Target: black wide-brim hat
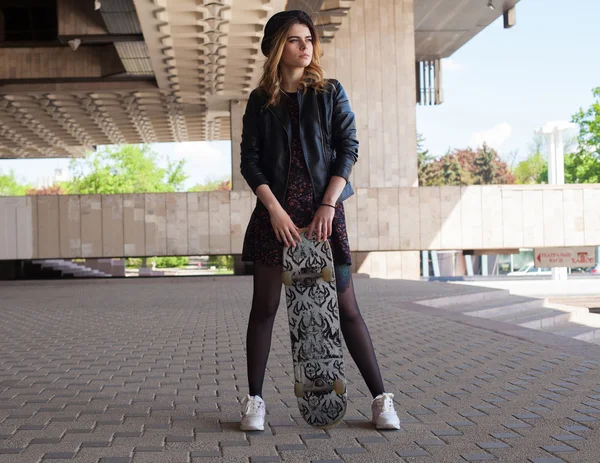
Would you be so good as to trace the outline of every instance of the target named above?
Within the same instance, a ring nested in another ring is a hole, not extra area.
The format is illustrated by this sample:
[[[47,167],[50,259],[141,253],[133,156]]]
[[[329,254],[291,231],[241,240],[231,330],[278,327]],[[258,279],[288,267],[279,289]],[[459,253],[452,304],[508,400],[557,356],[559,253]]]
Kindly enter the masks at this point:
[[[287,11],[283,11],[272,16],[264,27],[264,36],[261,45],[261,51],[267,57],[271,49],[272,42],[281,28],[285,26],[290,20],[298,20],[303,23],[304,23],[312,29],[314,29],[314,25],[310,16],[302,10],[291,10]]]

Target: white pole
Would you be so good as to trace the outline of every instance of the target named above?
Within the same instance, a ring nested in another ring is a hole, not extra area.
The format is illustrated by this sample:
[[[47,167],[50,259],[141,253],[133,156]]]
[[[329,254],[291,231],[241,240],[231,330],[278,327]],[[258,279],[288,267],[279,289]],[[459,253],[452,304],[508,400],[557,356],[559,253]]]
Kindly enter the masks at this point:
[[[556,159],[555,163],[556,169],[556,185],[564,185],[564,156],[563,135],[561,130],[555,127],[555,147]]]
[[[556,149],[554,132],[550,132],[546,134],[548,150],[548,182],[551,186],[556,184]]]
[[[564,151],[562,135],[562,130],[569,127],[562,127],[556,123],[542,130],[546,135],[548,146],[548,181],[550,185],[564,185]],[[568,276],[567,267],[562,267],[556,268],[555,266],[552,270],[552,280],[567,280]]]

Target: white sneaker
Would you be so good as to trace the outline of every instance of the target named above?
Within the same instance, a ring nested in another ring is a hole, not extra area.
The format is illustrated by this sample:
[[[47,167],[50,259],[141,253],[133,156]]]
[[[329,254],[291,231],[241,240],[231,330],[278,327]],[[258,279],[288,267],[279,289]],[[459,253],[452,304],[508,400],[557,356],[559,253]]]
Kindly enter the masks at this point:
[[[242,416],[240,429],[243,431],[263,431],[266,412],[265,404],[262,398],[258,396],[251,396],[247,395],[242,401]]]
[[[372,402],[372,421],[375,425],[376,429],[400,429],[400,420],[394,408],[393,399],[394,395],[390,393],[383,393],[376,397]]]

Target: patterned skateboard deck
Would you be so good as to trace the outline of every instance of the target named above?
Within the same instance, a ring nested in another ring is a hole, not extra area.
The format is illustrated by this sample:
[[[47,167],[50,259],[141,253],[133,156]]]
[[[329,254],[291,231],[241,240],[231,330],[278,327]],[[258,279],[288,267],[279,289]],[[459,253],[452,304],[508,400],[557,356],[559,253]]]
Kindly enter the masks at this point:
[[[295,379],[295,392],[300,412],[307,423],[316,427],[330,427],[340,422],[346,412],[347,402],[339,314],[332,252],[328,241],[319,242],[306,236],[306,228],[300,231],[302,241],[296,248],[285,247],[283,254],[283,280],[285,287]]]

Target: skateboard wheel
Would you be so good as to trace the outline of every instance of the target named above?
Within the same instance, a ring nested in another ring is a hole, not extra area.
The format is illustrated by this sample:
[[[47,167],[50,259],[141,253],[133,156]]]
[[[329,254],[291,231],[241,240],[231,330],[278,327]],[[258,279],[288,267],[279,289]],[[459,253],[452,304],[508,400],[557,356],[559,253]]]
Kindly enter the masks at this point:
[[[304,395],[304,385],[301,383],[295,383],[294,388],[294,393],[297,398],[303,397]]]
[[[293,283],[292,272],[288,271],[284,271],[282,274],[282,283],[283,281],[284,285],[289,286],[293,285]]]
[[[346,390],[345,383],[342,379],[336,379],[334,383],[334,390],[337,394],[341,395],[345,393]]]
[[[334,280],[333,271],[332,267],[324,267],[322,270],[322,277],[325,282],[330,282]]]

